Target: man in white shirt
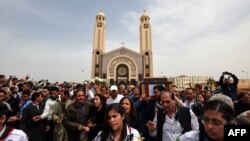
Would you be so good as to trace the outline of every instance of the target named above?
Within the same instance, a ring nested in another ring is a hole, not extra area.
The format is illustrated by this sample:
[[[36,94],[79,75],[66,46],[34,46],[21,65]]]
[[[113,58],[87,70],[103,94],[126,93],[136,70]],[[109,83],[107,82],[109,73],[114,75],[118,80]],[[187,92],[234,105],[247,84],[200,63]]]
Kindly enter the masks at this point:
[[[112,85],[110,88],[110,97],[107,99],[106,104],[108,105],[114,103],[119,103],[120,101],[124,96],[120,94],[118,94],[118,89],[116,85]]]
[[[165,91],[163,91],[161,95],[161,102],[163,109],[159,110],[153,121],[149,121],[147,124],[149,130],[149,134],[154,137],[156,137],[157,141],[174,141],[182,134],[188,131],[194,130],[198,130],[199,126],[197,118],[193,112],[189,109],[185,107],[181,107],[177,108],[177,102],[174,95],[172,93]]]
[[[94,99],[94,95],[96,94],[95,88],[96,86],[94,82],[90,82],[88,87],[87,90],[86,96],[89,102],[90,101]]]
[[[186,88],[185,93],[185,99],[184,103],[185,107],[191,108],[194,103],[195,99],[195,94],[192,88]]]

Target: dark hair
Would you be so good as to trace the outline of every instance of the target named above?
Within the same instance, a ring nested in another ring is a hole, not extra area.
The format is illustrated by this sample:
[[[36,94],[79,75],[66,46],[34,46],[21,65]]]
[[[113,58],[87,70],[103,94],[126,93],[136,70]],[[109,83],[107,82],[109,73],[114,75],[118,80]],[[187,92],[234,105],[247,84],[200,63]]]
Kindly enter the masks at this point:
[[[244,97],[244,96],[248,94],[249,93],[242,91],[244,92],[240,92],[238,96],[238,98],[239,100]]]
[[[127,113],[127,117],[128,116],[132,115],[130,116],[136,116],[137,114],[135,106],[131,99],[128,97],[123,97],[120,101],[119,103],[122,107],[122,102],[126,99],[129,101],[130,105],[130,109],[131,109],[129,113]]]
[[[175,85],[172,85],[172,89],[174,87],[179,88]]]
[[[34,102],[36,99],[38,97],[43,94],[39,92],[34,92],[31,96],[31,100]]]
[[[112,133],[112,130],[108,122],[108,115],[111,110],[113,110],[120,114],[120,115],[125,117],[125,111],[123,107],[117,103],[115,103],[108,105],[108,106],[105,112],[105,117],[104,117],[105,119],[103,127],[101,134],[101,141],[106,141],[108,138],[110,133]],[[124,140],[125,139],[127,134],[126,120],[124,117],[122,131],[121,135],[120,140]]]
[[[49,91],[57,91],[58,92],[59,91],[58,87],[53,86],[51,87],[50,87]]]
[[[8,108],[6,104],[2,102],[0,102],[0,118],[2,115],[6,115],[8,117],[11,113],[11,112]],[[7,122],[7,117],[6,120]]]
[[[5,75],[0,74],[0,79],[5,77]]]
[[[10,91],[14,94],[15,88],[15,86],[11,86],[13,87],[10,87]]]
[[[78,84],[76,84],[75,88],[78,89],[78,88],[82,88],[82,86],[79,82]]]
[[[210,100],[212,101],[208,101],[205,105],[204,108],[204,112],[208,111],[209,110],[215,110],[221,113],[223,118],[227,120],[228,121],[230,121],[234,119],[234,108],[233,110],[230,106],[223,102],[218,100]]]
[[[30,90],[23,90],[22,95],[25,94],[29,96],[30,96],[31,92]]]
[[[95,96],[99,97],[102,105],[104,106],[106,103],[106,98],[101,94],[95,94]]]
[[[214,110],[217,111],[221,113],[223,118],[227,121],[231,121],[234,120],[234,111],[230,106],[223,102],[218,100],[210,100],[212,101],[208,101],[205,105],[204,107],[204,111],[203,115],[206,111],[210,110]],[[209,138],[206,133],[203,124],[200,129],[200,140],[204,140],[205,137],[208,137]]]
[[[139,90],[141,94],[141,87],[137,86],[135,86],[132,90],[132,91],[136,89],[137,87]]]
[[[24,85],[28,87],[30,90],[32,88],[33,84],[30,82],[24,82],[22,86]]]
[[[64,92],[65,93],[63,94],[69,98],[70,96],[70,94],[69,90],[65,90]]]
[[[42,86],[42,89],[46,89],[49,90],[49,87],[48,86],[44,86],[43,88]]]
[[[104,86],[101,86],[100,90],[104,88],[107,90],[105,91],[108,91],[108,87]]]
[[[6,91],[1,89],[0,88],[0,93],[4,93],[4,95],[6,95]]]
[[[219,85],[219,81],[215,81],[215,84],[218,85]]]
[[[11,79],[13,80],[12,81],[18,80],[19,79],[15,77]]]
[[[156,85],[152,88],[154,89],[158,89],[160,92],[165,90],[165,88],[163,86],[163,85],[158,84],[160,85]]]
[[[0,102],[0,118],[2,115],[6,115],[9,111],[8,107],[7,106],[7,105],[2,102]]]
[[[84,93],[85,96],[85,92],[83,90],[79,89],[75,91],[73,96],[76,97],[76,94],[81,91]]]

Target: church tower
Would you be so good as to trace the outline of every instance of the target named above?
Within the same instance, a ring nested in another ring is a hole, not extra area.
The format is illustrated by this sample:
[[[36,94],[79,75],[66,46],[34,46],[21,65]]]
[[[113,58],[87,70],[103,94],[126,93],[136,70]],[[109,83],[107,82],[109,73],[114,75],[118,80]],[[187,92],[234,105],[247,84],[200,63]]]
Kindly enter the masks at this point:
[[[106,48],[105,44],[106,40],[106,18],[105,14],[101,11],[96,16],[96,21],[94,27],[94,35],[93,44],[92,61],[92,67],[91,76],[92,78],[97,77],[102,77],[102,63],[103,55],[105,52]]]
[[[105,14],[101,11],[96,15],[96,19],[94,23],[94,31],[93,44],[92,59],[91,78],[99,77],[107,80],[111,84],[127,84],[138,85],[135,83],[142,81],[146,78],[153,77],[153,60],[152,49],[151,28],[150,18],[145,11],[140,18],[139,30],[140,42],[140,52],[136,52],[124,46],[117,47],[116,49],[106,52],[106,45],[105,47],[106,39],[106,18]]]
[[[142,61],[143,67],[143,78],[150,77],[154,76],[153,75],[153,62],[152,47],[151,30],[150,18],[146,12],[144,10],[144,12],[140,19],[140,53],[142,56],[143,63]]]

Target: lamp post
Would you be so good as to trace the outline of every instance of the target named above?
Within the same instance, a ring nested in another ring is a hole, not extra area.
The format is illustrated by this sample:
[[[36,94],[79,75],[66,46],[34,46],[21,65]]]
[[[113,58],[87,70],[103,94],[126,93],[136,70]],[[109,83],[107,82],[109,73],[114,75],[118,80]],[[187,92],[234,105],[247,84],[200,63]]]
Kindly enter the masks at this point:
[[[246,74],[246,79],[248,86],[249,89],[250,87],[250,86],[248,78],[248,73],[245,71],[241,71],[241,72]]]

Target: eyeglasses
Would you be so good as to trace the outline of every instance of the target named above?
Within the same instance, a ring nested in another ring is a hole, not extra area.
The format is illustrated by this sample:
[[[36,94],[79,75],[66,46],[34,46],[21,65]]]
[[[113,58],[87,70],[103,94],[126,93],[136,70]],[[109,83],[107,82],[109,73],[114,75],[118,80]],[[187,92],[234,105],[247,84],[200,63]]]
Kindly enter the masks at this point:
[[[202,118],[201,121],[203,125],[206,125],[211,124],[213,126],[217,126],[226,125],[227,123],[227,121],[222,121],[214,119],[211,119],[211,120],[207,118]]]

